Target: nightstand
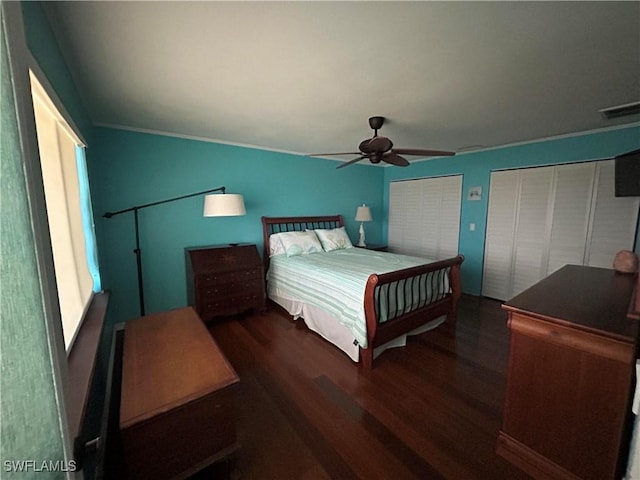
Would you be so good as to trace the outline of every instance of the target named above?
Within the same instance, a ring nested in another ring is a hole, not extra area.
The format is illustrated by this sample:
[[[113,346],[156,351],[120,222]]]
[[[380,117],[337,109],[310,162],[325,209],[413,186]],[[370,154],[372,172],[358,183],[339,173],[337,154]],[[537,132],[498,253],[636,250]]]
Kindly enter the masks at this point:
[[[370,250],[378,251],[382,251],[384,252],[388,251],[388,247],[387,245],[383,245],[367,244],[366,246],[362,247],[361,247],[357,245],[353,245],[359,248],[364,248]]]
[[[209,321],[216,317],[236,314],[253,308],[262,310],[266,308],[265,280],[263,265],[255,245],[226,245],[222,246],[185,248],[188,302],[205,322]]]

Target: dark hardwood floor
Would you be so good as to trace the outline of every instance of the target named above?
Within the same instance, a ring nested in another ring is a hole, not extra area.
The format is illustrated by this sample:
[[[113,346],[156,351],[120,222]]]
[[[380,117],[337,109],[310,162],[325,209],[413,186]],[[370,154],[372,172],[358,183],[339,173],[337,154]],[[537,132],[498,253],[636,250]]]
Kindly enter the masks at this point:
[[[495,453],[495,443],[502,419],[509,341],[506,317],[498,302],[464,295],[460,302],[457,325],[446,324],[433,331],[409,339],[406,347],[388,350],[374,362],[374,369],[368,372],[360,368],[343,353],[304,326],[303,321],[294,321],[272,304],[266,314],[258,313],[226,319],[210,325],[210,332],[241,378],[238,411],[238,432],[241,448],[228,462],[202,473],[199,478],[262,479],[399,479],[410,478],[433,479],[523,479],[530,478]]]

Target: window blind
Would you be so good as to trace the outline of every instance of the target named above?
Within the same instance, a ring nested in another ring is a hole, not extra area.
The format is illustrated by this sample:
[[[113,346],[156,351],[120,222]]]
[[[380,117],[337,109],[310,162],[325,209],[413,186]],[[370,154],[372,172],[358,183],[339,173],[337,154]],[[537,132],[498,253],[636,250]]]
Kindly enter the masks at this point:
[[[69,350],[92,297],[94,289],[99,289],[99,282],[94,281],[97,277],[96,266],[90,268],[87,252],[87,239],[93,246],[93,239],[86,236],[87,227],[92,229],[93,221],[85,218],[87,214],[86,210],[83,218],[83,206],[88,200],[88,196],[82,194],[82,183],[84,179],[79,175],[77,149],[84,146],[81,141],[59,112],[33,73],[31,77],[34,111],[44,189],[59,303],[65,343],[65,347]]]

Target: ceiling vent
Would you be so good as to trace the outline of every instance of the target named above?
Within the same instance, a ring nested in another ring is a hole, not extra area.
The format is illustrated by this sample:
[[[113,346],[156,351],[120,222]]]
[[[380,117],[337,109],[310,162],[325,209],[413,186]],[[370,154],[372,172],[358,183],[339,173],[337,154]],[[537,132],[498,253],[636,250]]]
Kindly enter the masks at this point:
[[[607,108],[599,110],[602,116],[606,119],[611,119],[640,114],[640,102],[635,102],[626,104]]]

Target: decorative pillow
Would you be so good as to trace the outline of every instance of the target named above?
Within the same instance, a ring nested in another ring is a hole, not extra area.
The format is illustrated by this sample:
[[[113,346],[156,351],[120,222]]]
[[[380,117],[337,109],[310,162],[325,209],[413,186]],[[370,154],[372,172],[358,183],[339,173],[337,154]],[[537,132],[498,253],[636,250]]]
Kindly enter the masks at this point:
[[[285,251],[281,238],[282,233],[276,233],[269,236],[269,256],[280,255],[285,253]]]
[[[294,232],[284,232],[279,235],[287,257],[312,253],[322,252],[322,247],[316,235],[313,231],[298,231]]]
[[[336,250],[352,248],[353,246],[348,236],[344,227],[340,227],[333,229],[318,229],[314,230],[321,242],[323,249],[328,252]]]

